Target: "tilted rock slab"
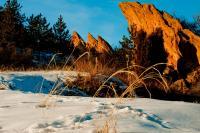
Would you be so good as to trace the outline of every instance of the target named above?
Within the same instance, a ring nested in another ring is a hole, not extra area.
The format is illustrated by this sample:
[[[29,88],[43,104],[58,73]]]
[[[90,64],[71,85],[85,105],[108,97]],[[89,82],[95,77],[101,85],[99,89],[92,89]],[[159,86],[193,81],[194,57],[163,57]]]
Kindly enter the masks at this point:
[[[98,53],[112,53],[112,48],[108,42],[100,36],[98,36],[98,41],[96,49]]]
[[[180,62],[184,62],[184,65],[179,66],[181,67],[185,67],[194,68],[200,65],[200,37],[196,35],[188,29],[184,29],[178,20],[177,20],[165,12],[162,12],[157,9],[152,5],[146,4],[141,4],[137,2],[123,2],[119,5],[122,11],[128,22],[129,26],[129,28],[135,28],[136,32],[143,31],[145,32],[147,36],[153,35],[152,34],[158,29],[162,30],[162,35],[164,51],[167,53],[166,62],[167,63],[171,65],[172,65],[174,70],[178,70],[178,66]]]
[[[84,45],[84,48],[86,44],[85,43],[81,36],[76,32],[73,32],[71,39],[71,42],[74,46],[76,48],[81,46],[82,48]]]
[[[98,53],[103,54],[107,54],[112,53],[113,49],[112,51],[112,48],[108,42],[100,36],[98,36],[98,39],[96,39],[91,35],[93,34],[88,33],[88,38],[87,43],[83,40],[81,36],[76,32],[73,32],[71,39],[71,44],[73,44],[75,48],[77,48],[85,50],[89,50],[93,49],[94,50]]]
[[[86,45],[87,49],[91,49],[97,47],[98,43],[98,41],[94,38],[92,34],[88,33],[88,37],[87,44]]]

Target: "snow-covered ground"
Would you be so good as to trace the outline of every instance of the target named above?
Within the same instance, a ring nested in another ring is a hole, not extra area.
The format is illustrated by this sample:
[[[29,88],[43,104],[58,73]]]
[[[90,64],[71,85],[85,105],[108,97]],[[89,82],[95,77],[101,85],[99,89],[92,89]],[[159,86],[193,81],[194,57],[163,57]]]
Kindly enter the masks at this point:
[[[62,92],[64,93],[62,94],[68,95],[65,93],[69,93],[69,94],[73,93],[73,95],[78,95],[85,96],[87,95],[77,89],[74,88],[73,90],[69,89],[68,89],[62,84],[66,81],[74,81],[79,75],[83,76],[87,76],[89,74],[87,73],[80,73],[73,71],[33,71],[31,72],[0,72],[0,86],[1,84],[4,86],[10,89],[15,90],[19,90],[23,92],[42,93],[48,94],[55,88],[58,90],[66,90]]]
[[[47,89],[53,85],[58,78],[62,75],[66,78],[76,77],[77,73],[75,72],[53,72],[4,72],[0,73],[1,82],[9,88],[6,90],[0,90],[0,133],[72,133],[70,132],[84,133],[95,132],[95,130],[100,129],[108,120],[109,126],[113,127],[116,125],[115,129],[119,132],[144,133],[158,133],[156,132],[167,133],[171,132],[178,133],[196,133],[200,132],[200,104],[180,102],[165,101],[139,98],[133,99],[119,99],[113,98],[109,99],[103,98],[96,98],[72,96],[50,96],[47,94],[35,93],[26,90],[34,90],[34,87],[40,80],[46,81],[42,83],[47,85],[39,85],[39,88],[46,86]],[[8,87],[16,88],[12,90]],[[48,82],[52,82],[51,84],[47,84]]]

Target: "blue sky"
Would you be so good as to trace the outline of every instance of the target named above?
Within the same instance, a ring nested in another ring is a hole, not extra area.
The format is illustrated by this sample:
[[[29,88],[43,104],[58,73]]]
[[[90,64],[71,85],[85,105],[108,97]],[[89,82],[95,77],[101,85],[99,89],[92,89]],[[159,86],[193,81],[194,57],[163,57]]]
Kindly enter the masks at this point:
[[[118,7],[118,3],[124,0],[18,0],[21,4],[23,6],[22,11],[28,16],[32,14],[36,14],[41,13],[47,17],[48,21],[52,24],[55,22],[60,14],[64,17],[64,19],[68,26],[71,32],[76,31],[86,40],[87,38],[87,33],[89,32],[95,36],[100,35],[104,38],[114,47],[118,46],[118,43],[124,34],[127,35],[127,23],[119,8]],[[176,16],[183,17],[191,21],[193,20],[193,17],[199,14],[200,16],[200,0],[138,0],[139,2],[144,3],[148,3],[155,4],[155,6],[161,10],[166,11],[171,14],[176,14]],[[1,0],[0,5],[4,4],[6,0]],[[129,1],[135,1],[131,0]]]

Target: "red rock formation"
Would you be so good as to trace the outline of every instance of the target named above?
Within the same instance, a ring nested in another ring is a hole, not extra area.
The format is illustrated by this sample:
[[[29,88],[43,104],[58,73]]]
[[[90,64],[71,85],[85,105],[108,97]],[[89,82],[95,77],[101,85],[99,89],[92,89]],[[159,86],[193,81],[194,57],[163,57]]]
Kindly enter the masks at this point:
[[[162,33],[163,46],[167,56],[166,59],[166,63],[171,64],[175,70],[178,70],[178,67],[183,67],[183,71],[185,67],[186,68],[190,68],[192,69],[196,67],[200,64],[200,37],[196,35],[189,30],[188,29],[184,29],[178,20],[174,19],[173,17],[166,13],[158,10],[152,5],[146,4],[142,4],[135,2],[123,2],[119,5],[122,11],[128,22],[130,28],[134,29],[136,33],[140,31],[144,31],[144,33],[148,36],[150,36],[155,33],[155,32],[158,28]],[[138,45],[146,45],[144,44],[135,44]],[[157,44],[152,44],[155,45],[159,45]],[[159,56],[159,52],[158,50],[158,54]]]
[[[171,67],[164,67],[163,72],[170,80],[169,85],[172,95],[177,94],[184,97],[187,95],[192,96],[197,96],[199,100],[200,93],[200,89],[199,85],[200,81],[200,37],[196,35],[191,31],[183,27],[180,22],[168,14],[164,12],[159,11],[152,5],[146,4],[142,4],[135,2],[123,2],[119,5],[122,11],[128,22],[134,42],[136,46],[136,57],[135,62],[140,62],[137,64],[145,66],[151,65],[157,63],[167,63],[171,65]],[[157,89],[155,95],[156,95],[158,90]],[[164,52],[164,56],[160,57],[162,56]],[[156,88],[157,86],[153,87]]]
[[[100,53],[112,53],[112,48],[106,40],[105,40],[100,36],[98,36],[98,43],[96,49],[97,52]]]
[[[88,34],[88,38],[86,46],[86,48],[90,50],[91,49],[96,47],[98,43],[98,42],[89,32]]]
[[[75,48],[79,48],[87,50],[91,50],[92,49],[96,51],[98,53],[103,54],[107,54],[112,52],[112,48],[107,41],[106,41],[100,36],[98,36],[98,40],[93,37],[89,32],[88,35],[88,39],[86,44],[85,42],[77,32],[73,32],[72,39],[71,37],[71,42],[74,46]]]
[[[71,43],[73,44],[75,48],[80,47],[85,47],[86,44],[85,43],[81,36],[76,32],[73,32],[71,39]]]

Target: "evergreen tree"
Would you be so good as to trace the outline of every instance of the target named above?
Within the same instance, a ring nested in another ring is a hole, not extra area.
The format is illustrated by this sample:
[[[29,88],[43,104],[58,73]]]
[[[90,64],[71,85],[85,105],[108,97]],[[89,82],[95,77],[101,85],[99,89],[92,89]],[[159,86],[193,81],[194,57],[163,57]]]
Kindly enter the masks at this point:
[[[3,7],[1,5],[0,7],[0,15],[1,15],[3,11]]]
[[[20,26],[22,26],[24,21],[25,21],[25,15],[23,14],[21,14],[21,10],[22,6],[19,4],[17,0],[7,0],[6,4],[5,5],[5,9],[10,11],[14,21],[15,21],[15,25]]]
[[[120,43],[122,48],[125,49],[133,49],[134,47],[132,40],[124,35],[123,34],[122,41],[118,42]]]
[[[1,9],[1,14],[0,31],[1,32],[0,39],[0,44],[10,43],[14,43],[16,45],[21,45],[23,43],[22,38],[24,30],[23,24],[25,16],[20,13],[21,7],[21,5],[16,1],[18,0],[7,0],[7,1],[3,9]]]
[[[200,16],[196,16],[198,17],[194,17],[194,21],[193,22],[189,22],[189,21],[183,18],[177,18],[185,29],[188,29],[195,33],[195,34],[200,35]]]
[[[197,24],[200,26],[200,16],[197,16],[196,19]]]
[[[133,64],[134,63],[135,47],[134,43],[133,42],[133,38],[132,38],[130,30],[128,28],[129,35],[128,37],[124,35],[121,40],[120,42],[119,40],[120,48],[115,48],[114,52],[112,58],[113,56],[113,60],[116,65],[117,63],[117,67],[122,68],[126,67]]]
[[[121,45],[121,49],[119,50],[122,55],[122,56],[126,58],[125,60],[129,62],[130,64],[131,60],[132,62],[134,57],[135,51],[135,49],[132,37],[130,32],[128,29],[129,35],[129,37],[126,37],[125,34],[122,38],[122,41],[119,41],[120,45]]]
[[[68,31],[67,26],[63,19],[63,18],[60,14],[60,16],[57,21],[53,26],[53,30],[55,38],[55,44],[58,51],[66,53],[64,52],[67,52],[67,45],[69,46],[70,41],[70,37],[71,37],[69,33],[69,29]]]
[[[0,29],[0,46],[4,45],[4,46],[10,43],[16,41],[14,40],[15,32],[15,27],[13,19],[11,15],[11,11],[9,10],[4,9],[1,14]]]
[[[50,26],[50,23],[48,23],[45,17],[44,18],[42,14],[40,14],[36,16],[32,15],[29,17],[27,21],[28,21],[27,31],[28,31],[30,41],[31,45],[34,49],[41,50],[51,50],[51,49],[53,42],[53,37],[52,28],[48,27]]]
[[[0,20],[4,19],[2,17],[3,12],[3,8],[4,7],[0,6]]]
[[[197,26],[196,25],[197,29],[196,30],[198,35],[200,35],[200,16],[198,16],[195,18],[195,22]]]

